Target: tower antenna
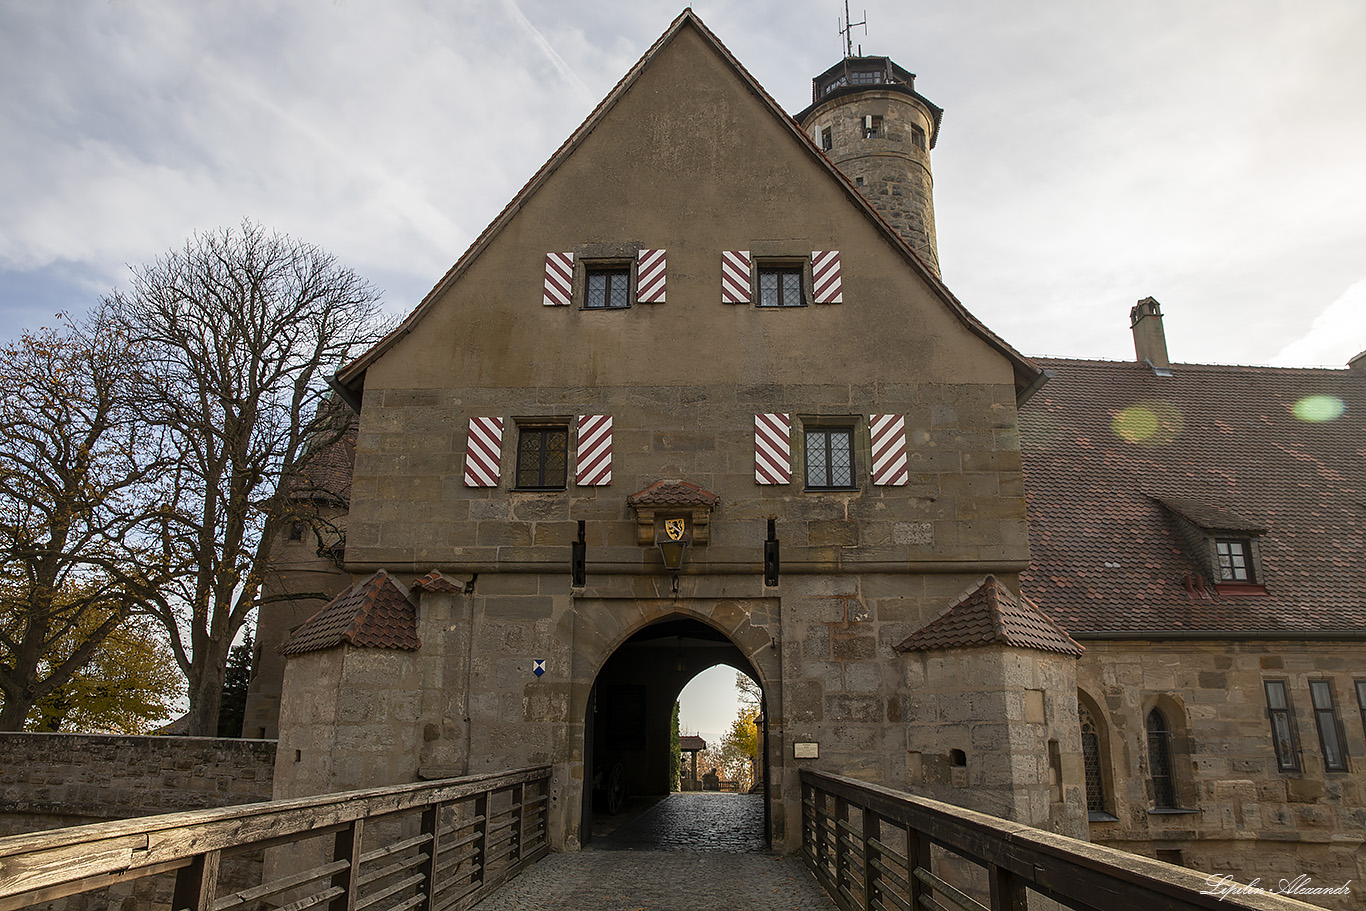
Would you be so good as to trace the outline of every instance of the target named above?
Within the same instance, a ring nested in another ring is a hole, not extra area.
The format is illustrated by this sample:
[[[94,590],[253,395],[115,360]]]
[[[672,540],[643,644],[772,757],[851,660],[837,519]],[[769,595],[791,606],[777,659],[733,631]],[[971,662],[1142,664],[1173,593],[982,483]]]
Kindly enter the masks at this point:
[[[867,34],[866,8],[863,13],[863,21],[856,23],[850,23],[849,0],[845,0],[845,16],[842,24],[839,29],[839,34],[844,38],[846,58],[854,56],[851,34],[852,27],[864,26],[866,36]],[[860,43],[859,48],[859,56],[862,56]]]

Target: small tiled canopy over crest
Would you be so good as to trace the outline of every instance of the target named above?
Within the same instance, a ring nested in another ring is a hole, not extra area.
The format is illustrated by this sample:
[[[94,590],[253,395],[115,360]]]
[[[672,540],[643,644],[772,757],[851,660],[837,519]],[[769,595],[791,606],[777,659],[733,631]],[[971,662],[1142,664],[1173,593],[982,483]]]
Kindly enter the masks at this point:
[[[417,631],[416,607],[388,574],[382,570],[345,590],[299,627],[281,649],[283,655],[296,655],[330,649],[345,643],[357,648],[379,648],[415,651],[420,647]]]

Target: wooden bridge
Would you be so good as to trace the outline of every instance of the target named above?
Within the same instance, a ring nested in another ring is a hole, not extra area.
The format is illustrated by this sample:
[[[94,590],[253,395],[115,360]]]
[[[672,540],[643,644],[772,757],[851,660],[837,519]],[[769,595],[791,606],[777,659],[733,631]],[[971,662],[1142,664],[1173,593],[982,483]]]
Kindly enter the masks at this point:
[[[241,909],[360,911],[459,911],[473,907],[547,853],[548,766],[505,773],[81,826],[0,839],[0,911],[25,908],[111,887],[143,886],[137,897],[175,911],[235,911]],[[802,771],[802,857],[838,908],[885,911],[1023,911],[1057,904],[1080,911],[1176,911],[1180,909],[1286,911],[1316,907],[1263,892],[1220,892],[1202,874],[914,796],[819,772]],[[724,883],[727,893],[746,906],[745,890],[762,888],[753,882]]]

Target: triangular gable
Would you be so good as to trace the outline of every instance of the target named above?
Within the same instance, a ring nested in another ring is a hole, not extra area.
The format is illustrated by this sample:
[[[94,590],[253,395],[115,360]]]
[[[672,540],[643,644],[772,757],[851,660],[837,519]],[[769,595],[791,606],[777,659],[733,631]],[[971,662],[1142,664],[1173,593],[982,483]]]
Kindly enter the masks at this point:
[[[980,584],[954,602],[946,612],[914,633],[895,648],[900,652],[982,647],[1000,645],[1078,656],[1085,650],[1025,596],[1017,598],[993,576],[988,575]]]
[[[1042,385],[1047,375],[972,316],[912,248],[831,162],[791,116],[790,117],[688,7],[681,14],[499,214],[404,321],[375,346],[339,371],[333,384],[343,391],[345,400],[358,411],[363,390],[365,371],[385,352],[410,332],[449,288],[601,122],[661,53],[684,29],[692,28],[813,160],[841,186],[849,202],[862,212],[876,227],[964,326],[1006,357],[1012,366],[1018,402],[1022,402]]]

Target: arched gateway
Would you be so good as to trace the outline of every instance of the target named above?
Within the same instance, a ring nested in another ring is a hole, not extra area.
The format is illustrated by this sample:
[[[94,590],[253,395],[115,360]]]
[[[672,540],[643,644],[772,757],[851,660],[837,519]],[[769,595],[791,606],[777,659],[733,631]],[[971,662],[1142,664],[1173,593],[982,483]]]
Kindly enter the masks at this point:
[[[593,813],[616,813],[626,795],[664,795],[674,789],[670,740],[672,709],[681,692],[699,673],[722,664],[753,678],[768,699],[762,679],[776,679],[776,661],[769,660],[766,675],[748,659],[746,650],[700,616],[677,610],[666,602],[657,606],[667,613],[640,628],[614,648],[594,680],[585,713],[584,780],[593,784],[584,788],[584,821],[581,827],[581,840],[588,841]],[[768,765],[760,756],[760,789],[764,794]],[[767,719],[761,705],[760,726]],[[758,644],[758,658],[764,657]]]
[[[351,589],[295,630],[263,616],[263,641],[288,639],[279,714],[278,796],[551,764],[551,844],[559,850],[579,846],[597,758],[659,741],[661,707],[678,693],[664,628],[679,623],[683,639],[715,638],[764,688],[771,835],[780,851],[796,845],[800,767],[838,772],[1073,832],[1086,824],[1076,705],[1075,644],[1019,595],[1018,573],[1029,564],[1016,410],[1044,374],[970,315],[924,262],[934,247],[927,156],[938,135],[939,110],[914,91],[909,73],[884,58],[852,60],[824,75],[801,125],[782,111],[690,10],[683,14],[387,340],[337,374],[338,393],[358,414],[344,556]],[[647,750],[625,772],[639,788],[657,787],[659,757]],[[889,222],[873,208],[909,187],[913,205]],[[865,193],[835,167],[849,144]]]

